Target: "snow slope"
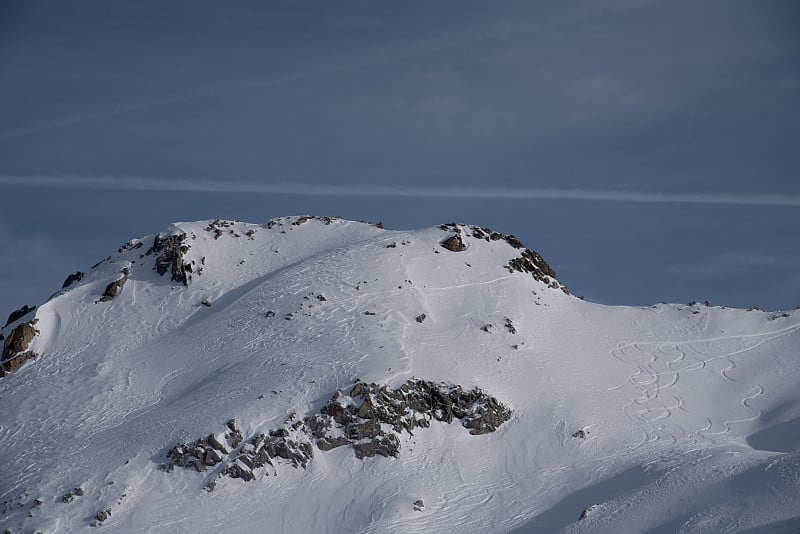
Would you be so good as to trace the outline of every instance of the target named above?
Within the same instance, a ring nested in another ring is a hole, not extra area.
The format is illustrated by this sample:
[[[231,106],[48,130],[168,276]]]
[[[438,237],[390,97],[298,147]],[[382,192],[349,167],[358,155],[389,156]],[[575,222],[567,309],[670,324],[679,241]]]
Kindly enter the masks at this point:
[[[286,217],[262,224],[220,221],[177,223],[158,235],[186,235],[180,261],[191,266],[186,285],[154,270],[159,251],[147,255],[156,235],[132,241],[26,316],[1,329],[4,336],[35,316],[39,332],[28,347],[39,355],[0,380],[0,532],[77,532],[87,529],[99,511],[112,511],[96,528],[114,532],[516,532],[799,532],[800,524],[800,312],[777,313],[692,305],[660,304],[649,307],[602,306],[574,298],[553,279],[505,268],[521,252],[511,240],[474,237],[475,227],[457,225],[402,232],[340,219]],[[432,420],[429,428],[401,434],[399,456],[357,458],[349,446],[315,452],[306,470],[276,460],[273,468],[257,470],[253,482],[221,476],[212,492],[205,489],[212,472],[162,468],[172,447],[221,431],[233,417],[246,437],[319,412],[337,390],[346,394],[357,379],[397,387],[412,378],[480,388],[513,410],[511,419],[489,434],[471,435],[463,426]],[[123,268],[129,273],[117,296],[98,303],[107,285],[122,277]],[[446,250],[439,243],[459,232],[467,248],[459,252]],[[64,500],[63,496],[79,486],[83,493]]]

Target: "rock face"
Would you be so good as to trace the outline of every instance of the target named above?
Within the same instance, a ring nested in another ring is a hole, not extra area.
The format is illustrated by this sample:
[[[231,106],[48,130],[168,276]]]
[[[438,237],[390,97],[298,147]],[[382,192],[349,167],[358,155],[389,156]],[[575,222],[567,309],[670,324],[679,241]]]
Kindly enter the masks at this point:
[[[187,236],[184,232],[163,238],[159,235],[155,235],[153,246],[146,253],[146,255],[157,254],[154,268],[162,277],[167,271],[171,271],[171,279],[184,285],[188,285],[189,279],[188,273],[191,269],[190,265],[185,264],[183,260],[190,247],[185,242]]]
[[[496,399],[475,388],[468,391],[457,385],[438,384],[413,378],[395,390],[383,385],[356,382],[347,396],[337,391],[318,414],[300,419],[287,426],[245,439],[233,420],[229,421],[225,430],[189,444],[183,443],[171,449],[167,454],[168,462],[163,466],[168,472],[175,467],[193,468],[199,472],[215,467],[217,476],[227,476],[247,481],[254,480],[258,469],[268,466],[275,472],[275,461],[279,460],[292,466],[305,468],[313,457],[314,448],[325,451],[350,444],[358,458],[381,456],[398,456],[401,444],[399,436],[405,432],[412,436],[415,429],[429,427],[432,419],[449,424],[456,419],[474,436],[494,431],[511,417],[511,411]],[[212,480],[209,490],[216,485]]]
[[[537,252],[530,250],[526,248],[518,258],[512,259],[506,267],[510,272],[516,271],[521,272],[531,273],[536,280],[550,284],[552,282],[548,279],[556,279],[556,273]]]
[[[75,273],[68,275],[63,284],[62,289],[66,288],[72,284],[79,281],[83,279],[84,275],[83,271],[76,271]]]
[[[127,268],[122,271],[123,276],[115,281],[110,283],[105,289],[101,297],[97,302],[107,302],[111,300],[116,297],[119,292],[122,288],[127,280],[129,275],[129,271]]]
[[[13,311],[9,316],[7,321],[4,327],[14,322],[28,314],[36,309],[36,307],[30,307],[26,305],[18,309]]]
[[[40,332],[34,327],[39,319],[34,319],[29,322],[18,325],[9,335],[3,344],[2,359],[0,359],[0,377],[4,377],[11,372],[17,369],[29,359],[35,359],[38,354],[27,350],[32,340]]]

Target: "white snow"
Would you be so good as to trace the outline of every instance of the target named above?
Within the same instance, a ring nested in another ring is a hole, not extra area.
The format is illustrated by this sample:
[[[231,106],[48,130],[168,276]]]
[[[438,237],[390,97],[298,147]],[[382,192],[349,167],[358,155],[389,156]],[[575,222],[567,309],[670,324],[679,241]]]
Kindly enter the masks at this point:
[[[155,255],[145,255],[154,235],[130,242],[144,244],[115,254],[35,310],[39,332],[30,348],[41,355],[0,380],[0,527],[15,532],[71,533],[86,528],[97,512],[111,508],[111,516],[99,528],[114,532],[543,532],[797,532],[800,520],[800,311],[784,314],[697,305],[661,304],[648,307],[605,306],[583,301],[504,266],[521,252],[503,240],[485,241],[464,230],[465,251],[455,253],[438,246],[453,230],[390,231],[357,221],[283,218],[273,225],[232,222],[216,240],[208,221],[175,224],[160,235],[187,233],[185,262],[195,262],[188,288],[153,270]],[[316,413],[337,389],[346,393],[356,379],[398,386],[413,377],[481,388],[513,409],[512,419],[490,434],[474,436],[458,425],[437,423],[402,438],[399,458],[356,458],[349,446],[315,454],[306,470],[279,463],[250,482],[222,477],[212,493],[203,489],[211,475],[183,469],[159,470],[170,447],[218,432],[234,417],[245,435],[281,427],[285,419]],[[127,265],[131,275],[111,302],[96,301]],[[65,504],[61,496],[80,485],[86,493]],[[514,323],[515,335],[505,328],[506,317]],[[6,337],[19,321],[1,330]],[[580,512],[597,504],[583,520]],[[572,436],[582,428],[586,439]]]

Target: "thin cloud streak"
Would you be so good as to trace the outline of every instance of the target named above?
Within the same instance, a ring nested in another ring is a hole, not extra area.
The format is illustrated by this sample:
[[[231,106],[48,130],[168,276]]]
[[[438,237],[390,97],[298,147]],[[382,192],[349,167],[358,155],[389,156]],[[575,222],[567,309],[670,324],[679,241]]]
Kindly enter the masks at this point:
[[[633,191],[544,188],[465,187],[441,186],[415,186],[352,184],[335,184],[234,182],[219,180],[172,180],[150,177],[78,176],[48,176],[44,175],[14,176],[0,176],[0,187],[79,189],[127,191],[161,191],[207,193],[307,195],[313,196],[376,197],[401,197],[426,198],[528,200],[557,200],[646,203],[704,204],[789,207],[800,207],[800,195],[752,193],[676,193]]]

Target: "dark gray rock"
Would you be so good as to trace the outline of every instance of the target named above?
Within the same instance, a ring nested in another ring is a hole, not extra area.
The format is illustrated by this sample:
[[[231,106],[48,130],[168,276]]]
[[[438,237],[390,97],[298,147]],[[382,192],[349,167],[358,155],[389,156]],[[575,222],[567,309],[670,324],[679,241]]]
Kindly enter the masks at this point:
[[[83,279],[84,273],[80,271],[76,271],[75,273],[68,275],[63,284],[62,289],[66,288],[72,284],[79,281]]]
[[[146,255],[161,253],[156,257],[154,269],[162,276],[171,270],[171,279],[186,286],[189,280],[187,272],[190,272],[191,267],[184,263],[184,256],[190,248],[189,244],[185,244],[186,237],[186,233],[181,233],[162,238],[158,235],[155,236],[153,245],[146,253]]]
[[[111,300],[117,296],[124,285],[128,279],[129,273],[128,269],[124,269],[122,277],[110,283],[105,289],[101,297],[97,302],[107,302]]]
[[[30,307],[25,305],[20,308],[11,312],[6,323],[4,327],[9,325],[14,322],[28,314],[36,309],[36,306]]]
[[[412,379],[395,389],[382,385],[357,381],[346,397],[337,391],[317,414],[295,421],[291,425],[260,433],[245,441],[234,419],[228,422],[224,443],[214,434],[190,444],[182,444],[169,450],[166,471],[178,466],[203,471],[207,467],[222,465],[219,475],[250,481],[256,479],[256,470],[268,465],[274,469],[276,460],[304,469],[313,457],[313,445],[323,452],[350,444],[357,458],[398,456],[400,449],[400,435],[404,432],[411,434],[416,428],[428,428],[432,419],[447,423],[457,420],[474,435],[492,432],[510,418],[511,411],[494,398],[485,394],[478,388],[466,390],[460,386]],[[216,484],[212,482],[206,486],[210,491]],[[288,424],[295,418],[291,415],[284,423]]]

